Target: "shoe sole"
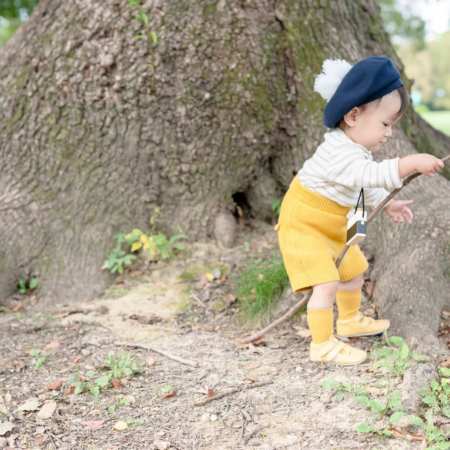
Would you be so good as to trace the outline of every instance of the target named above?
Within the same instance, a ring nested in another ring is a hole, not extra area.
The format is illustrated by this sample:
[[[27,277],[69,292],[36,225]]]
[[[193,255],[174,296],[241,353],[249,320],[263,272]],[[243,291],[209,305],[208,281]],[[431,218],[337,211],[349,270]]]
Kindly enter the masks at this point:
[[[337,362],[333,360],[329,361],[315,360],[310,359],[310,361],[318,363],[329,364],[331,364],[339,366],[350,366],[357,365],[361,364],[367,360],[367,357],[362,360],[354,362],[342,363]]]
[[[346,335],[340,334],[336,334],[336,336],[341,337],[347,338],[352,337],[359,337],[376,336],[380,336],[384,334],[387,329],[379,332],[363,333]]]

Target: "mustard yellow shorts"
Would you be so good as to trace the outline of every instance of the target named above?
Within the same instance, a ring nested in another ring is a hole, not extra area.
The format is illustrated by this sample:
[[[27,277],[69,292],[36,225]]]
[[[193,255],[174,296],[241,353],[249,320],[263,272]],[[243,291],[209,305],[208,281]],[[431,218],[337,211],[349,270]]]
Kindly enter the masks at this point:
[[[358,245],[351,246],[340,265],[339,269],[336,268],[335,262],[346,242],[347,215],[350,209],[304,187],[297,176],[292,180],[289,188],[282,201],[278,223],[275,228],[278,233],[279,246],[292,289],[298,291],[318,284],[335,281],[347,281],[352,279],[366,271],[369,264]]]

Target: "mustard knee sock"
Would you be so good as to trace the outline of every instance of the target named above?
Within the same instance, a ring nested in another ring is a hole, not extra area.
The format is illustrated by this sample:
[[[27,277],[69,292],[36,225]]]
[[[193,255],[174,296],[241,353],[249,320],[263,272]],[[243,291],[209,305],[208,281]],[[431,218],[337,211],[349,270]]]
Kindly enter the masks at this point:
[[[350,319],[356,315],[360,308],[361,300],[361,289],[351,291],[347,291],[341,290],[336,293],[336,301],[338,312],[338,320],[345,320]]]
[[[307,310],[307,321],[312,337],[312,343],[321,343],[326,341],[332,336],[333,332],[333,308],[308,309]]]

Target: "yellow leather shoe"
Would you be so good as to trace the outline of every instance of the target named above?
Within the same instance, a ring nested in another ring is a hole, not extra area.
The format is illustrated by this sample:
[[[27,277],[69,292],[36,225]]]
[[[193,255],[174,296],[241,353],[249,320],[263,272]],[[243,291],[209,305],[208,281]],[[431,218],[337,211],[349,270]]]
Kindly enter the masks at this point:
[[[316,362],[328,362],[340,365],[356,365],[365,361],[367,354],[365,351],[351,346],[335,338],[335,336],[331,336],[330,339],[325,342],[317,344],[313,343],[310,344],[310,360]]]
[[[378,320],[365,316],[360,311],[353,318],[345,320],[336,320],[336,335],[342,337],[350,337],[369,336],[381,334],[385,332],[389,328],[390,324],[389,320],[382,319]]]

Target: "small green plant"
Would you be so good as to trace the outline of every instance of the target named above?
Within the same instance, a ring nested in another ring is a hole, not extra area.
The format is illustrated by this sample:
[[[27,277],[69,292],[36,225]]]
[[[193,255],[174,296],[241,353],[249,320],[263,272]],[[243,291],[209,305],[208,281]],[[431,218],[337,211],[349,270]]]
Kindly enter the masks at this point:
[[[247,318],[253,319],[268,312],[276,300],[280,297],[288,283],[288,277],[282,261],[275,257],[269,260],[254,260],[244,271],[240,273],[237,282],[237,296],[242,309]]]
[[[121,397],[115,401],[112,405],[109,405],[107,409],[109,414],[113,414],[120,408],[124,406],[126,406],[130,403],[128,399],[125,397]]]
[[[402,337],[398,336],[391,336],[386,339],[386,345],[382,344],[376,345],[372,351],[372,355],[375,360],[374,366],[377,368],[381,368],[385,371],[389,372],[396,376],[402,376],[406,370],[410,365],[412,361],[421,362],[428,361],[427,357],[416,352],[411,351],[409,347]]]
[[[146,40],[155,46],[158,44],[158,36],[154,31],[150,31],[149,28],[150,19],[148,15],[145,11],[141,4],[141,0],[128,0],[128,4],[131,8],[136,9],[137,13],[136,12],[135,20],[142,24],[144,26],[144,30],[136,36],[136,39],[141,40]]]
[[[124,352],[116,355],[110,353],[107,357],[105,362],[105,366],[111,379],[120,379],[132,376],[136,374],[141,372],[141,368],[137,362],[130,353]]]
[[[340,400],[344,397],[345,393],[349,393],[353,395],[358,403],[372,412],[380,415],[381,416],[389,416],[402,410],[400,391],[395,391],[388,393],[386,401],[383,402],[370,396],[366,389],[360,385],[335,381],[335,380],[326,379],[322,383],[322,387],[326,389],[335,391],[335,399]]]
[[[119,233],[116,236],[116,246],[110,254],[104,264],[102,268],[108,270],[112,273],[123,273],[125,267],[129,266],[136,260],[138,252],[142,252],[149,261],[169,260],[178,252],[184,250],[185,246],[178,241],[187,238],[184,234],[177,234],[167,238],[165,234],[161,233],[155,234],[147,234],[136,228],[127,234]]]
[[[48,356],[40,351],[40,350],[33,349],[30,353],[33,358],[33,360],[32,360],[34,368],[38,369],[44,366],[48,359]]]
[[[132,252],[136,252],[142,249],[151,261],[167,260],[173,257],[177,251],[182,251],[185,247],[179,241],[187,237],[183,234],[177,234],[167,238],[164,233],[160,233],[147,235],[138,229],[134,229],[133,231],[125,236],[125,240],[129,245]]]
[[[160,390],[161,393],[165,395],[166,395],[174,391],[174,387],[171,385],[167,384],[163,386],[162,386]]]
[[[36,276],[24,277],[26,276],[21,275],[18,280],[17,285],[18,292],[23,295],[25,295],[34,290],[38,287],[38,280]]]
[[[68,382],[69,384],[74,387],[74,394],[77,395],[87,392],[96,397],[100,396],[101,391],[107,387],[110,381],[104,376],[100,376],[94,371],[88,371],[85,376],[79,373],[70,375]]]
[[[283,199],[274,199],[272,202],[272,210],[276,217],[279,217],[282,200]]]
[[[340,400],[348,393],[354,396],[356,402],[364,407],[376,416],[375,424],[364,422],[357,424],[356,431],[363,433],[371,433],[386,437],[392,436],[391,427],[396,425],[402,418],[406,418],[411,426],[419,427],[423,425],[423,421],[417,416],[406,414],[403,410],[401,399],[401,393],[396,390],[391,392],[389,387],[385,399],[380,400],[371,396],[364,387],[356,384],[338,382],[334,380],[327,379],[322,382],[322,387],[326,389],[335,391],[335,398]]]
[[[69,379],[69,385],[74,386],[74,394],[81,394],[87,392],[96,397],[100,395],[102,391],[108,388],[113,384],[113,380],[119,380],[133,376],[141,372],[138,362],[127,352],[116,355],[109,353],[102,368],[105,372],[101,373],[92,370],[88,371],[83,375],[79,373],[72,375]]]
[[[431,448],[437,450],[446,450],[450,449],[450,445],[446,437],[436,424],[435,416],[442,416],[450,419],[450,369],[441,367],[438,371],[439,376],[437,380],[433,380],[428,387],[421,392],[421,399],[424,406],[424,414],[426,422],[424,429],[427,441]]]
[[[449,450],[450,446],[444,433],[439,427],[435,417],[443,417],[450,418],[450,369],[442,367],[438,369],[439,379],[431,382],[429,387],[423,391],[421,396],[423,407],[418,415],[407,414],[403,409],[400,392],[396,390],[391,391],[392,378],[404,373],[405,366],[415,359],[420,362],[424,360],[424,356],[410,351],[403,339],[399,337],[394,337],[388,340],[389,347],[380,347],[374,356],[379,364],[376,366],[387,370],[387,379],[383,383],[387,388],[383,399],[376,399],[370,396],[365,388],[359,385],[345,382],[340,382],[330,379],[325,379],[322,383],[323,388],[334,391],[336,400],[340,400],[347,394],[353,395],[356,401],[374,414],[373,423],[364,422],[357,425],[356,430],[362,433],[370,433],[386,437],[392,437],[396,426],[402,423],[403,428],[406,425],[410,431],[414,430],[421,434],[428,445],[427,450]],[[397,366],[390,360],[394,357],[399,359]]]
[[[101,269],[108,269],[112,274],[119,273],[119,274],[123,273],[125,267],[130,266],[136,258],[136,256],[123,249],[124,244],[127,244],[124,233],[118,233],[116,236],[116,246],[110,254]]]

